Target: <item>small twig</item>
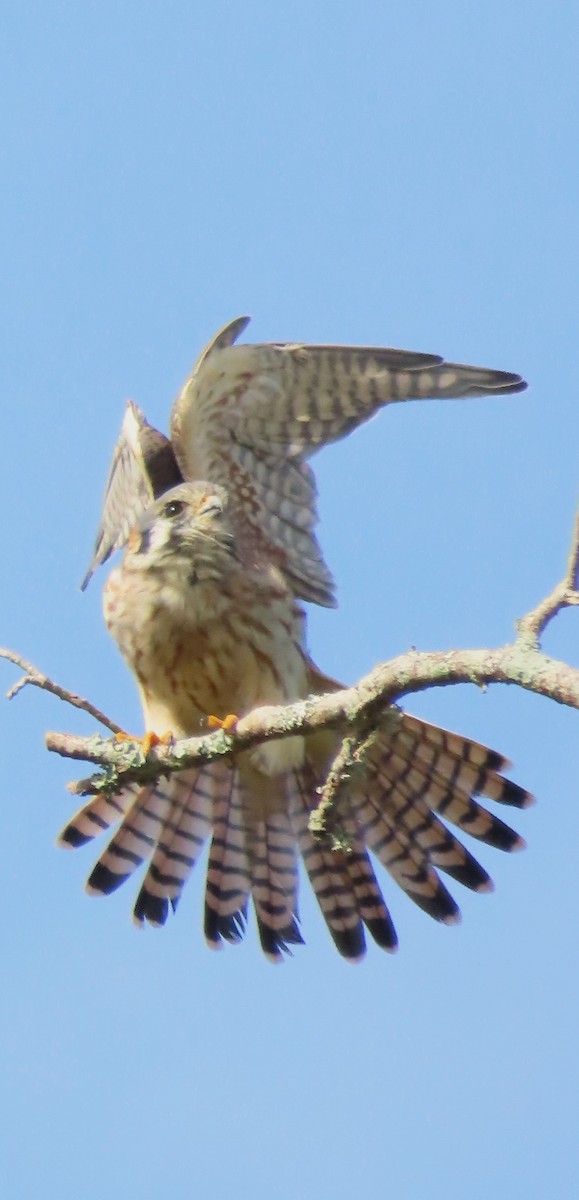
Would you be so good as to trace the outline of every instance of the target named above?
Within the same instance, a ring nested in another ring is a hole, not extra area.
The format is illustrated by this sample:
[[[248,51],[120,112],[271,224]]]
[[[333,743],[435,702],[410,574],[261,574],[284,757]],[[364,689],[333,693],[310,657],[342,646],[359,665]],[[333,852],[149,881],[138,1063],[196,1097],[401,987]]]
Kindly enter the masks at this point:
[[[390,704],[380,718],[357,723],[351,733],[344,738],[331,764],[323,787],[319,788],[320,800],[310,815],[308,825],[315,838],[328,839],[333,850],[350,850],[348,834],[341,826],[339,812],[342,791],[346,790],[354,778],[363,780],[368,769],[367,763],[377,743],[389,729],[394,730],[402,718],[402,710],[396,705]]]
[[[63,701],[85,712],[114,733],[122,732],[121,728],[87,700],[61,687],[17,653],[5,648],[0,648],[0,657],[10,661],[25,672],[24,676],[13,685],[6,694],[7,699],[12,699],[27,685],[35,686],[52,694]]]
[[[340,793],[351,783],[353,776],[363,776],[367,758],[377,739],[383,732],[385,723],[398,719],[399,708],[389,705],[381,720],[377,721],[376,714],[370,721],[367,717],[356,721],[343,740],[331,763],[323,787],[319,788],[320,799],[310,814],[308,824],[313,836],[321,840],[329,840],[332,849],[348,849],[348,836],[341,827],[336,815],[339,811]]]
[[[579,605],[579,509],[575,518],[572,540],[565,575],[548,596],[516,623],[517,633],[517,641],[531,649],[539,649],[541,636],[550,621],[564,608]]]
[[[336,813],[340,792],[350,780],[355,766],[355,755],[360,741],[353,735],[344,738],[332,763],[323,787],[319,789],[320,798],[315,808],[311,811],[308,822],[310,831],[316,839],[324,842],[329,841],[331,849],[345,849],[346,836],[336,823]]]
[[[567,577],[570,590],[576,590],[579,586],[579,509],[575,517],[571,549],[569,555]]]

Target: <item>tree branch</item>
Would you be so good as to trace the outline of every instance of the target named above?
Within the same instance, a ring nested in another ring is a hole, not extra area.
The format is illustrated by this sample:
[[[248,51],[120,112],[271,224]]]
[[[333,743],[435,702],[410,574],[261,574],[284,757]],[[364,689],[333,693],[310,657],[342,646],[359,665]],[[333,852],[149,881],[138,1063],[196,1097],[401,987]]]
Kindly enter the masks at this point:
[[[517,633],[517,640],[529,648],[539,648],[541,636],[547,625],[563,608],[579,605],[579,593],[577,589],[579,582],[579,509],[575,518],[572,538],[565,575],[548,596],[516,623]]]
[[[386,707],[406,696],[426,689],[468,683],[481,687],[495,683],[514,685],[572,707],[579,708],[579,670],[517,642],[498,649],[455,650],[446,652],[425,652],[411,651],[375,668],[356,685],[330,694],[308,698],[287,706],[261,707],[242,717],[231,732],[220,731],[199,737],[182,739],[168,746],[161,744],[152,747],[145,760],[140,742],[105,740],[98,735],[88,738],[53,732],[46,733],[47,749],[63,756],[95,763],[106,769],[108,776],[81,782],[83,792],[117,788],[123,783],[148,781],[156,776],[248,749],[267,740],[309,733],[328,727],[346,730],[359,740],[360,724],[364,724],[364,737]]]
[[[68,785],[77,795],[117,790],[130,782],[145,783],[163,774],[241,752],[270,739],[302,735],[332,726],[346,735],[331,765],[319,803],[311,818],[312,825],[322,837],[328,834],[339,844],[340,832],[331,825],[337,796],[349,772],[362,769],[366,751],[371,744],[373,733],[385,710],[407,696],[426,689],[468,683],[483,687],[493,684],[513,685],[571,707],[579,708],[579,670],[541,653],[539,638],[549,623],[563,608],[579,604],[579,592],[576,587],[579,570],[579,517],[577,513],[565,576],[547,597],[516,623],[516,641],[499,648],[427,652],[411,651],[375,668],[354,686],[321,696],[311,696],[292,705],[260,707],[240,719],[231,731],[223,730],[152,747],[145,756],[140,741],[105,739],[98,733],[89,738],[54,732],[46,733],[46,748],[65,757],[91,762],[102,768],[101,773]],[[16,653],[0,649],[0,655],[22,668],[26,674],[8,692],[11,698],[28,683],[38,686],[87,713],[116,734],[121,729],[87,701],[61,687]]]
[[[86,712],[100,723],[115,733],[121,732],[121,728],[88,701],[60,686],[17,653],[6,648],[0,648],[0,657],[9,661],[16,665],[25,672],[24,676],[13,685],[6,694],[6,698],[11,700],[27,685],[35,686],[56,696],[60,699]]]

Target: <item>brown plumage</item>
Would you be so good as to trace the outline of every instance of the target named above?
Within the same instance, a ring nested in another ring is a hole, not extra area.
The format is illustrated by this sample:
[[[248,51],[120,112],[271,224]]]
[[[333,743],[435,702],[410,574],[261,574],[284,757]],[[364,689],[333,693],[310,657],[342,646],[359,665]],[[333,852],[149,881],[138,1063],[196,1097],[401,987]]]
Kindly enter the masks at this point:
[[[217,762],[186,770],[142,788],[130,785],[120,796],[91,798],[63,831],[60,844],[77,847],[117,822],[119,827],[91,874],[88,887],[92,893],[111,893],[144,861],[148,863],[134,909],[135,920],[161,925],[177,902],[205,840],[211,836],[205,902],[205,934],[211,946],[241,938],[251,897],[264,952],[275,961],[301,937],[297,916],[297,846],[336,946],[345,957],[357,960],[365,950],[365,930],[385,949],[395,948],[396,936],[369,851],[422,910],[447,924],[458,919],[458,907],[439,876],[439,870],[476,892],[491,888],[489,876],[440,818],[482,841],[507,851],[522,845],[517,834],[478,803],[478,795],[519,808],[531,802],[528,793],[502,776],[506,760],[491,750],[391,708],[385,714],[363,778],[352,781],[340,802],[339,820],[349,849],[337,852],[314,840],[307,822],[339,739],[331,731],[275,741],[237,755],[234,763]],[[181,484],[158,501],[139,519],[120,567],[113,571],[105,590],[106,624],[138,681],[147,731],[188,736],[199,732],[205,715],[244,714],[258,705],[289,702],[329,686],[306,655],[303,614],[293,596],[292,579],[267,552],[266,543],[247,536],[246,516],[218,485]]]
[[[446,362],[440,356],[387,348],[280,344],[234,344],[250,321],[244,316],[224,327],[203,351],[172,408],[169,439],[149,425],[136,405],[129,402],[109,473],[94,555],[83,587],[96,567],[125,542],[131,529],[146,506],[182,480],[208,479],[226,488],[245,544],[280,567],[295,597],[331,607],[335,602],[333,578],[324,560],[316,535],[316,485],[308,460],[325,445],[341,439],[387,404],[414,400],[510,395],[527,387],[519,374]]]

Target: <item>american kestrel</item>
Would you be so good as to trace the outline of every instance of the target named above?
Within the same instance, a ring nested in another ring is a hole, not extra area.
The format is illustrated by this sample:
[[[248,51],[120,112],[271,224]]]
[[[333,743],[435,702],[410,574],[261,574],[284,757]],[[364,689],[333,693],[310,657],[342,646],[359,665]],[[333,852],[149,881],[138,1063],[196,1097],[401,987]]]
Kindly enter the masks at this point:
[[[338,818],[347,846],[338,852],[314,839],[307,823],[341,736],[330,730],[268,743],[220,761],[189,768],[142,787],[130,784],[119,795],[92,797],[61,833],[61,845],[80,846],[116,822],[120,825],[88,879],[88,891],[94,894],[110,893],[149,860],[133,912],[137,922],[162,925],[177,901],[207,837],[211,837],[205,897],[205,934],[210,945],[241,940],[251,897],[263,950],[275,962],[301,938],[298,917],[298,848],[336,947],[347,959],[358,960],[365,951],[365,928],[383,949],[395,949],[396,933],[370,858],[370,851],[416,904],[437,920],[450,924],[458,919],[458,907],[439,876],[440,870],[475,892],[491,889],[490,877],[440,818],[499,850],[513,850],[522,844],[517,834],[478,802],[479,794],[509,806],[525,807],[532,797],[501,774],[507,762],[492,750],[391,708],[386,710],[362,777],[352,776],[340,798]],[[209,712],[222,719],[233,712],[241,716],[259,705],[290,702],[333,686],[313,665],[304,646],[304,615],[294,596],[294,572],[285,573],[278,555],[267,554],[267,541],[248,535],[248,520],[236,492],[228,505],[227,492],[217,484],[182,483],[157,500],[137,521],[121,564],[109,575],[104,602],[106,623],[138,682],[147,730],[157,734],[194,735]]]
[[[169,439],[149,425],[136,405],[129,402],[109,473],[102,516],[92,562],[83,587],[96,567],[125,542],[132,526],[147,505],[183,480],[207,479],[227,489],[243,539],[278,565],[296,597],[323,605],[335,605],[333,577],[325,563],[314,530],[317,518],[315,477],[306,460],[325,445],[342,438],[389,403],[418,399],[511,394],[527,387],[518,374],[445,362],[440,356],[385,348],[280,344],[234,344],[250,320],[243,316],[224,327],[205,348],[172,408]]]

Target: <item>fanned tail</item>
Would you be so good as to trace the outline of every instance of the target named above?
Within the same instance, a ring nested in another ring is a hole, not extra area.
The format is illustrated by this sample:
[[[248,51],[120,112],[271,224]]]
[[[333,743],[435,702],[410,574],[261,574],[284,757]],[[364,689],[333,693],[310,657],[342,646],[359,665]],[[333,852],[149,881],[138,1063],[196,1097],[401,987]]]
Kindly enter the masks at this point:
[[[473,891],[492,891],[492,881],[485,870],[440,819],[440,815],[481,842],[505,851],[517,850],[525,844],[518,834],[475,799],[480,794],[502,804],[523,808],[533,803],[530,794],[499,773],[509,764],[502,756],[482,745],[392,709],[388,714],[368,754],[363,781],[355,790],[354,808],[368,845],[411,899],[436,919],[449,923],[459,919],[459,909],[437,874],[437,868]]]
[[[299,768],[269,778],[242,754],[234,767],[221,761],[191,768],[141,788],[132,784],[117,795],[92,797],[65,827],[58,840],[63,846],[79,847],[117,822],[119,826],[90,875],[86,889],[93,894],[110,894],[149,859],[134,909],[135,922],[162,925],[176,906],[205,841],[211,833],[205,897],[205,936],[212,947],[239,942],[244,935],[250,897],[253,902],[262,949],[271,961],[278,962],[302,939],[298,914],[298,848],[334,944],[344,957],[354,962],[364,956],[367,932],[386,951],[397,948],[396,932],[370,858],[370,851],[415,904],[433,918],[449,925],[460,919],[459,907],[439,876],[439,871],[475,892],[493,889],[489,875],[444,821],[494,848],[512,852],[523,844],[519,836],[479,802],[479,795],[512,807],[527,807],[533,797],[501,774],[508,762],[489,748],[392,709],[387,712],[367,754],[361,777],[354,775],[337,803],[336,821],[343,836],[339,850],[310,833],[309,822],[325,772],[310,758]],[[310,750],[327,753],[329,734],[313,737]]]

